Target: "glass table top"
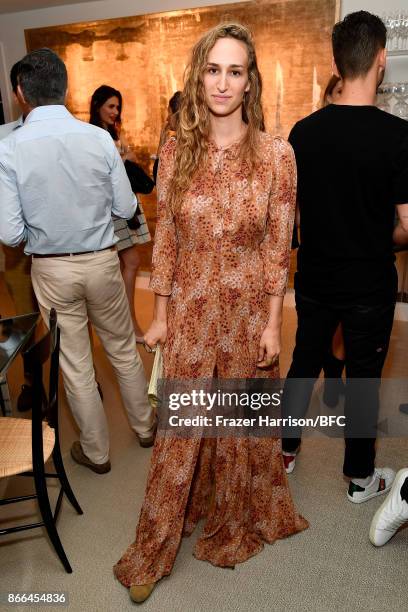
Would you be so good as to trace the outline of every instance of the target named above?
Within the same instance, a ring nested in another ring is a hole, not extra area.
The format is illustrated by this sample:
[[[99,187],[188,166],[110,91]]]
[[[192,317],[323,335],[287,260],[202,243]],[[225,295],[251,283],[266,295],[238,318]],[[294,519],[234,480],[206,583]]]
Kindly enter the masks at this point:
[[[0,375],[4,375],[16,356],[24,346],[29,339],[34,330],[39,317],[39,313],[32,313],[30,314],[22,315],[0,320]]]

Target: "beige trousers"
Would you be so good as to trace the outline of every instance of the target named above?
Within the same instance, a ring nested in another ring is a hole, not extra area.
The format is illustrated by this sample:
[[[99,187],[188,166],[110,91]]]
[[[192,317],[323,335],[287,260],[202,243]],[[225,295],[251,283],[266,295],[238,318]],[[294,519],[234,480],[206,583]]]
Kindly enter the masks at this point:
[[[136,348],[136,343],[123,281],[120,271],[119,259],[116,251],[106,250],[91,254],[50,258],[32,258],[32,282],[42,315],[47,325],[50,309],[55,308],[61,333],[60,361],[66,394],[74,417],[80,430],[80,441],[84,454],[95,463],[105,463],[109,458],[109,435],[106,417],[96,384],[88,327],[88,318],[100,339],[117,376],[123,401],[132,429],[141,437],[148,437],[153,433],[155,418],[147,398],[147,385],[142,363]]]

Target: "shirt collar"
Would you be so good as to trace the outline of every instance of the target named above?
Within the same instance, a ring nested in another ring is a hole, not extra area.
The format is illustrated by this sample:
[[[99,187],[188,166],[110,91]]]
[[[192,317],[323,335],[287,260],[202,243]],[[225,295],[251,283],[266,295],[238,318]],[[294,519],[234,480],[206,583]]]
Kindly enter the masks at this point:
[[[71,115],[64,105],[46,105],[44,106],[39,106],[33,109],[28,115],[24,123],[27,124],[36,121],[41,121],[51,119],[60,119],[64,118],[71,117]]]
[[[23,115],[19,115],[21,116],[16,120],[16,124],[14,128],[13,127],[13,131],[23,126],[24,122],[24,120]]]

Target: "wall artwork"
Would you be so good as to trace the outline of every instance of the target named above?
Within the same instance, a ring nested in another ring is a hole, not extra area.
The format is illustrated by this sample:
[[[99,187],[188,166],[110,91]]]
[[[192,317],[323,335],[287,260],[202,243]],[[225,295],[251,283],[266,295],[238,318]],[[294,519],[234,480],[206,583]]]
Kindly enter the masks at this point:
[[[123,128],[130,143],[134,146],[141,164],[147,170],[151,169],[151,155],[156,152],[161,126],[166,117],[168,100],[175,91],[182,88],[183,74],[192,46],[201,35],[213,26],[226,21],[237,21],[249,26],[254,35],[264,87],[263,99],[267,130],[286,137],[294,123],[320,106],[322,93],[331,74],[331,51],[330,36],[333,25],[339,17],[339,0],[252,0],[252,1],[121,18],[25,30],[28,51],[43,47],[52,48],[61,56],[68,68],[69,80],[68,108],[79,119],[88,120],[90,95],[100,84],[108,84],[120,90],[123,96]],[[143,199],[150,227],[154,232],[155,194]],[[143,258],[144,268],[149,266],[151,246],[145,245]]]

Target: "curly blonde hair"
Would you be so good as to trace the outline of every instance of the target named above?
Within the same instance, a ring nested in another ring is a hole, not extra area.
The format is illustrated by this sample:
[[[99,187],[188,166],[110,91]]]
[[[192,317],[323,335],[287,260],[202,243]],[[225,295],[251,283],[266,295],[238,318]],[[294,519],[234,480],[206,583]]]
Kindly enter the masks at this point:
[[[242,108],[242,117],[248,128],[240,147],[239,156],[247,165],[250,175],[259,160],[258,147],[259,131],[265,131],[263,110],[261,102],[262,88],[262,80],[258,67],[253,40],[249,29],[238,23],[219,24],[205,34],[193,47],[191,60],[185,71],[183,95],[179,115],[179,121],[176,136],[176,146],[173,175],[169,187],[169,203],[172,209],[176,210],[196,171],[206,162],[210,127],[210,113],[205,98],[203,79],[209,53],[219,38],[232,38],[242,42],[246,45],[248,56],[248,77],[250,86],[249,91],[245,93]]]

